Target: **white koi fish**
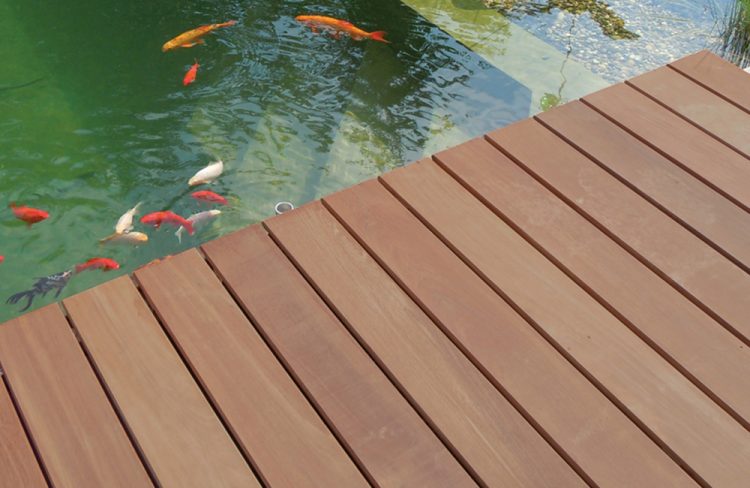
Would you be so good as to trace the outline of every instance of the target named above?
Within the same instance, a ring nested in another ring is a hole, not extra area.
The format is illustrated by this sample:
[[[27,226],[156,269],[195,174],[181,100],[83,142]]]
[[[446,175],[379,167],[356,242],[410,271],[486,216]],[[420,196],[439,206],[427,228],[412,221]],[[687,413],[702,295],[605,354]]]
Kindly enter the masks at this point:
[[[223,162],[220,160],[210,164],[196,173],[194,176],[189,179],[188,186],[193,186],[212,182],[222,174],[223,170]]]
[[[132,226],[133,219],[139,208],[142,202],[139,202],[136,206],[129,210],[119,218],[117,223],[115,226],[115,234],[123,234],[128,232],[133,229],[133,224]]]
[[[221,211],[213,209],[211,210],[205,211],[194,214],[185,219],[192,223],[194,228],[196,228],[212,220],[221,214]],[[181,238],[184,231],[184,227],[180,226],[175,234],[181,243]]]
[[[146,234],[139,232],[128,232],[126,233],[115,233],[99,241],[102,244],[115,244],[132,245],[137,246],[148,242],[148,237]]]

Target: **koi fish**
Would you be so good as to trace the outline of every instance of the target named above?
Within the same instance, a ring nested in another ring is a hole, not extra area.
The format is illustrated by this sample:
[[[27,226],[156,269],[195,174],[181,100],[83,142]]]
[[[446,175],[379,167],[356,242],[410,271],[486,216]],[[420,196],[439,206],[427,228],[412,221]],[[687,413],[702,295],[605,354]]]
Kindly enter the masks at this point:
[[[198,191],[191,194],[191,197],[195,199],[213,203],[217,203],[223,205],[227,205],[227,199],[218,194],[208,190],[204,190],[202,191]]]
[[[92,258],[83,263],[79,264],[75,266],[75,272],[78,273],[88,270],[102,269],[104,271],[115,270],[120,268],[120,264],[111,259],[107,258],[95,257],[97,258]]]
[[[122,234],[130,232],[133,228],[133,219],[137,212],[142,202],[139,202],[138,204],[129,210],[121,216],[115,226],[115,234]]]
[[[183,80],[183,85],[186,86],[194,82],[196,78],[197,72],[199,65],[196,58],[195,62],[188,71],[185,76]]]
[[[158,212],[153,212],[142,217],[140,221],[145,224],[154,226],[158,228],[164,223],[168,223],[177,226],[183,226],[187,229],[189,234],[193,236],[194,232],[192,223],[184,218],[170,211],[162,211]]]
[[[58,298],[63,289],[67,284],[73,273],[71,269],[66,271],[41,278],[37,278],[37,280],[34,284],[31,289],[17,293],[9,297],[6,301],[7,304],[15,304],[26,297],[27,303],[19,312],[27,310],[32,304],[35,297],[39,295],[46,296],[47,293],[56,289],[55,298]]]
[[[45,211],[34,208],[23,206],[18,206],[14,203],[10,203],[10,207],[17,218],[27,223],[29,227],[33,224],[44,220],[49,217],[49,213]]]
[[[0,265],[4,260],[5,259],[3,255],[0,255]]]
[[[329,31],[333,33],[334,37],[339,38],[341,33],[347,34],[354,40],[360,40],[369,39],[386,43],[390,43],[384,37],[387,33],[383,31],[366,32],[347,21],[336,19],[331,17],[314,15],[300,15],[294,19],[310,27],[313,33],[317,33],[319,29]]]
[[[202,37],[214,30],[220,28],[233,26],[238,22],[234,20],[227,21],[229,22],[210,24],[201,26],[183,33],[165,43],[162,47],[162,51],[165,52],[177,48],[189,48],[199,44],[206,44]]]
[[[148,237],[146,234],[139,232],[128,232],[126,233],[115,233],[99,241],[102,244],[111,244],[140,245],[148,242]]]
[[[205,224],[212,220],[221,214],[221,211],[217,210],[207,210],[209,211],[200,212],[189,216],[187,220],[192,223],[193,227],[196,228]],[[179,242],[181,242],[182,235],[184,231],[184,227],[180,226],[175,234],[177,237]]]
[[[193,186],[212,182],[222,174],[223,170],[223,162],[220,160],[210,164],[196,173],[194,176],[189,179],[188,184],[189,186]]]

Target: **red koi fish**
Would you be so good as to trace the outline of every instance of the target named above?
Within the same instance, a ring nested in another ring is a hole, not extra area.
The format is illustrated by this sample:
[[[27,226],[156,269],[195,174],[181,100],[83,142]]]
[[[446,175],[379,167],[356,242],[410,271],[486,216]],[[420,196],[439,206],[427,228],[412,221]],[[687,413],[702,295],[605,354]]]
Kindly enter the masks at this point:
[[[204,25],[183,33],[167,42],[162,47],[162,51],[165,52],[177,48],[189,48],[199,44],[206,44],[202,37],[214,30],[220,28],[233,26],[238,22],[234,20],[231,20],[227,22]]]
[[[102,269],[104,271],[115,270],[120,268],[120,264],[111,259],[107,258],[95,257],[97,258],[92,258],[83,263],[76,265],[75,269],[76,273],[88,270]]]
[[[4,260],[5,259],[3,255],[0,255],[0,265]]]
[[[197,72],[199,65],[196,58],[195,62],[188,71],[185,76],[183,80],[183,85],[186,86],[194,82],[196,78]]]
[[[208,202],[221,204],[222,205],[227,205],[227,199],[211,191],[204,190],[202,191],[197,191],[191,194],[192,198]]]
[[[17,218],[24,221],[30,226],[35,223],[45,220],[49,217],[49,213],[45,211],[34,208],[23,206],[18,206],[14,203],[10,203],[10,207]]]
[[[145,215],[140,219],[141,223],[154,226],[158,228],[164,223],[168,223],[177,227],[182,226],[186,229],[190,235],[194,235],[194,229],[192,223],[186,219],[170,211],[162,211],[158,212],[155,212]]]
[[[311,15],[300,15],[294,19],[310,27],[315,34],[319,30],[326,30],[332,32],[333,36],[337,38],[343,33],[348,34],[352,39],[357,40],[369,39],[386,43],[390,43],[384,37],[387,33],[383,31],[367,32],[355,26],[351,23],[347,21],[325,16]]]

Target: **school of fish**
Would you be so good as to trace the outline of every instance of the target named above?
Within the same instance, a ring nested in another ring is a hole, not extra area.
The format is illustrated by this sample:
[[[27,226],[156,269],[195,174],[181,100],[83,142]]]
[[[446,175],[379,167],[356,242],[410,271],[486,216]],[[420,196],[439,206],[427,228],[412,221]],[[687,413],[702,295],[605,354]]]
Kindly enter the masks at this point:
[[[85,271],[101,270],[107,271],[120,269],[120,263],[108,257],[92,257],[65,270],[36,280],[30,289],[16,293],[8,298],[6,304],[16,304],[25,299],[25,304],[20,312],[27,310],[37,296],[44,296],[51,291],[55,291],[55,299],[59,296],[72,277]],[[369,40],[387,43],[384,30],[368,32],[347,21],[320,15],[298,15],[295,20],[309,27],[313,33],[327,32],[337,40],[345,35],[356,41]],[[185,218],[169,210],[154,211],[144,215],[139,219],[139,223],[159,229],[164,223],[178,228],[175,234],[181,244],[184,231],[193,236],[197,227],[203,227],[223,213],[215,208],[193,214]],[[140,246],[150,242],[147,233],[134,230],[134,221],[143,203],[139,202],[120,216],[115,225],[113,233],[99,240],[100,244],[105,246],[114,245]],[[220,23],[206,24],[182,33],[163,44],[162,52],[206,44],[204,36],[218,29],[234,26],[238,21],[232,20]],[[48,211],[12,202],[8,205],[15,218],[26,223],[29,229],[34,225],[46,220],[51,216]],[[218,160],[197,171],[188,181],[188,187],[210,184],[219,178],[224,170],[224,162]],[[205,204],[228,205],[227,198],[209,190],[194,191],[190,196],[197,201]],[[183,87],[195,83],[200,65],[196,58],[183,77]],[[5,256],[0,255],[0,265],[6,260]]]

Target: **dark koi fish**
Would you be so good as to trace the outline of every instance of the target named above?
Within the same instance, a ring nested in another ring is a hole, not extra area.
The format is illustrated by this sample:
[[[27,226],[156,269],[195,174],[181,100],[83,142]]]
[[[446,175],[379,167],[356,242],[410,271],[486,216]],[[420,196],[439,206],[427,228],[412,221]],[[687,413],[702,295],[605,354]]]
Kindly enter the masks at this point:
[[[26,305],[19,312],[26,311],[32,305],[33,299],[39,295],[43,297],[51,291],[56,290],[55,297],[57,299],[73,274],[73,270],[66,270],[66,271],[41,278],[37,278],[37,280],[34,284],[31,289],[14,294],[7,299],[6,303],[12,305],[17,303],[23,299],[27,300]]]

